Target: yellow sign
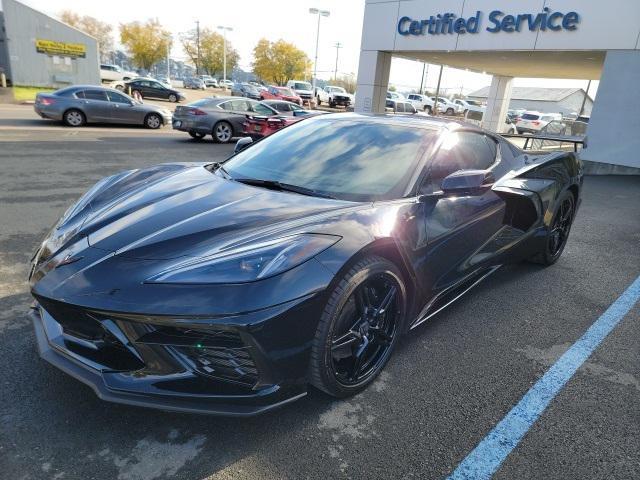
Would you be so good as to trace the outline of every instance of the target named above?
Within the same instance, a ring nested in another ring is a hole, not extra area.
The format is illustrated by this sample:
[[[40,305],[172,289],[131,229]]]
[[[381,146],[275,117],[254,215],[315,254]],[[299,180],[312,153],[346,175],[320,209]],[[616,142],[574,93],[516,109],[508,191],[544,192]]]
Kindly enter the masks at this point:
[[[76,58],[86,58],[86,46],[83,44],[59,42],[50,40],[36,39],[36,52],[52,55],[65,56]]]

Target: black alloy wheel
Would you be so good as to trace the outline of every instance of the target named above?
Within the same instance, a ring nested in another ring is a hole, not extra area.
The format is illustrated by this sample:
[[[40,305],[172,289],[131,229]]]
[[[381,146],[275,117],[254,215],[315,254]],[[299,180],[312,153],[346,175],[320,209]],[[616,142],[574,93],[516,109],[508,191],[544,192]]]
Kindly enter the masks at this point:
[[[388,360],[398,340],[404,320],[406,293],[401,274],[392,262],[377,256],[371,256],[357,263],[344,277],[332,293],[318,326],[312,352],[310,374],[312,385],[336,397],[346,397],[361,391],[375,379]]]
[[[551,225],[548,231],[544,251],[535,256],[530,260],[543,265],[552,265],[559,259],[566,245],[572,224],[575,212],[575,200],[573,194],[569,191],[565,191],[558,200],[556,210],[552,219]]]

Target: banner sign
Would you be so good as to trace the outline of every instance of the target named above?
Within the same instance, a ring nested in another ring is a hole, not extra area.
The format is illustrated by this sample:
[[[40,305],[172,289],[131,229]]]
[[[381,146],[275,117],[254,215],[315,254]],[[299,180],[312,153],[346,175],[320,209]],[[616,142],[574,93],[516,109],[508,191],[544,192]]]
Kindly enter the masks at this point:
[[[86,58],[86,45],[83,44],[59,42],[50,40],[36,39],[36,52],[50,55],[65,56],[75,58]]]

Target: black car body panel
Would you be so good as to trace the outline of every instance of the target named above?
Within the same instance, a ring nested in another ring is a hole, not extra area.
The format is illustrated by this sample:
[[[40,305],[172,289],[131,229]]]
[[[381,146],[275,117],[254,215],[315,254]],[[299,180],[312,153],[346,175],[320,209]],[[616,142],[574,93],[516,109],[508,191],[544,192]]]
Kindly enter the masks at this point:
[[[392,259],[404,273],[411,299],[409,331],[501,265],[526,258],[539,249],[560,195],[570,190],[579,202],[582,179],[581,165],[573,153],[525,154],[502,138],[460,123],[402,117],[343,114],[310,118],[301,123],[344,120],[429,128],[436,132],[467,131],[490,136],[497,144],[496,160],[488,172],[479,173],[488,183],[472,191],[458,185],[458,194],[418,190],[433,167],[427,151],[404,197],[380,201],[355,201],[311,196],[250,186],[217,174],[205,163],[176,163],[125,172],[106,178],[89,191],[64,216],[35,254],[29,283],[36,302],[32,313],[42,357],[90,386],[105,400],[172,410],[234,415],[252,415],[301,397],[307,390],[310,347],[329,291],[344,270],[367,251]],[[301,234],[333,239],[330,246],[290,269],[258,281],[191,283],[154,282],[159,272],[247,245],[263,244]],[[298,124],[269,137],[284,136]]]

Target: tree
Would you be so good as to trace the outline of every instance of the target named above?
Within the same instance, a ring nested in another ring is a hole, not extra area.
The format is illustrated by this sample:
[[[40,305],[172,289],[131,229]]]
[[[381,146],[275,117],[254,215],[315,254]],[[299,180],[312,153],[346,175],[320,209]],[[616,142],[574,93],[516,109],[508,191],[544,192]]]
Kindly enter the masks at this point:
[[[350,93],[354,93],[356,88],[356,84],[355,77],[351,75],[345,75],[337,78],[328,82],[332,85],[339,86],[343,87],[346,91]]]
[[[180,39],[183,49],[193,64],[204,73],[214,76],[221,75],[223,71],[224,49],[224,39],[222,35],[207,28],[200,29],[200,58],[198,62],[197,32],[195,29],[181,35]],[[238,53],[233,47],[231,43],[227,39],[226,44],[227,51],[226,54],[227,72],[228,76],[238,63],[240,58]]]
[[[254,56],[253,70],[255,74],[263,80],[281,85],[292,79],[303,78],[310,65],[310,61],[306,54],[294,45],[283,40],[279,40],[275,42],[270,42],[265,39],[261,39],[255,47],[253,52]]]
[[[120,38],[121,42],[128,52],[131,57],[133,64],[142,69],[149,70],[156,63],[165,57],[172,44],[171,36],[170,32],[162,27],[158,20],[153,20],[149,19],[145,24],[137,21],[120,25]]]
[[[61,21],[95,38],[98,44],[99,55],[102,62],[107,62],[113,51],[114,45],[111,25],[100,21],[94,17],[88,16],[81,16],[69,10],[61,11],[60,17]]]

